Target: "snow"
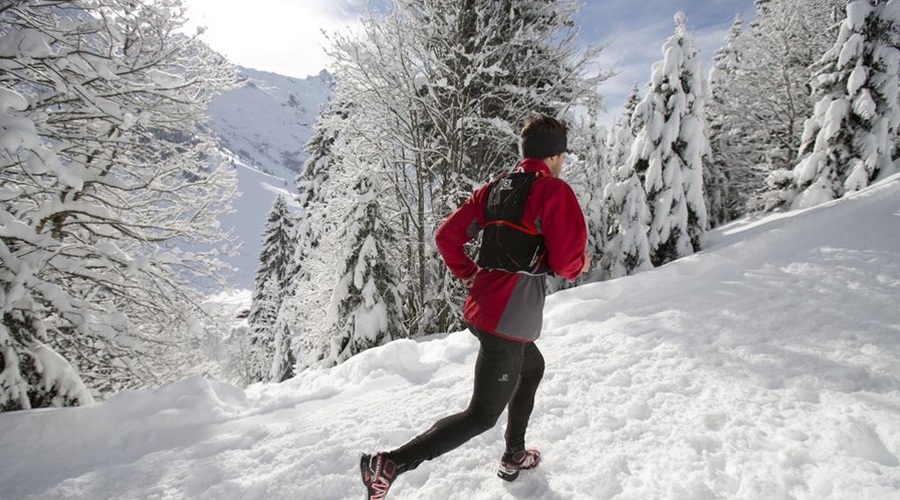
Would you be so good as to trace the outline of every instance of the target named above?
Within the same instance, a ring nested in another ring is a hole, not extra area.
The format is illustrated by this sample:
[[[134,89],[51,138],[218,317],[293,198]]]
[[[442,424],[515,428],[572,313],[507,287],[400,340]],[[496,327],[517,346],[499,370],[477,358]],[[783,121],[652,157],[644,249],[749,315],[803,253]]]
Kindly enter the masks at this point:
[[[156,87],[167,89],[176,88],[185,85],[186,82],[183,76],[173,74],[157,69],[153,69],[147,72],[147,75]]]
[[[868,16],[873,12],[874,9],[871,3],[867,1],[855,1],[848,4],[846,11],[847,11],[847,22],[852,29],[859,30],[865,26]]]
[[[0,87],[0,111],[5,113],[9,110],[21,111],[26,109],[28,104],[26,99],[17,92],[8,88]]]
[[[26,29],[22,30],[11,30],[3,36],[0,36],[0,57],[9,58],[42,58],[50,56],[52,52],[43,34],[36,30],[32,29]]]
[[[58,394],[54,398],[55,404],[61,405],[66,398],[93,404],[94,399],[87,388],[79,378],[75,376],[73,368],[65,359],[53,350],[48,348],[41,343],[29,353],[35,357],[34,361],[37,372],[41,374],[42,379],[40,386],[42,390]]]
[[[296,193],[293,188],[296,169],[308,156],[304,149],[310,137],[319,107],[326,101],[330,92],[331,78],[327,73],[305,79],[297,79],[240,67],[241,74],[249,82],[244,86],[221,95],[213,100],[209,108],[211,118],[210,125],[228,150],[237,170],[237,179],[240,194],[234,202],[234,212],[220,219],[224,228],[234,230],[242,244],[238,255],[223,257],[234,269],[230,284],[235,287],[252,288],[261,248],[261,240],[267,213],[276,197],[281,194],[288,200],[293,200]],[[291,158],[294,164],[285,165],[285,158]]]
[[[877,106],[868,89],[862,89],[853,101],[852,110],[858,116],[866,120],[871,120],[875,115],[877,110]]]
[[[652,271],[560,292],[548,298],[540,346],[548,363],[527,438],[545,454],[541,467],[508,484],[494,477],[503,442],[503,424],[441,458],[404,475],[395,484],[388,498],[543,499],[896,499],[900,493],[900,316],[896,304],[900,281],[900,174],[857,193],[810,209],[727,225],[711,232],[708,249]],[[334,368],[308,371],[281,385],[253,385],[246,390],[196,377],[153,391],[127,391],[92,406],[0,413],[0,496],[12,499],[190,498],[195,499],[355,499],[364,496],[357,470],[358,453],[396,447],[469,401],[477,343],[469,333],[458,332],[395,342],[367,351]],[[223,295],[223,308],[234,302],[236,295]]]
[[[847,93],[851,96],[856,95],[859,90],[866,84],[869,77],[868,69],[864,66],[856,66],[851,73],[847,82]]]
[[[842,47],[838,59],[837,68],[844,68],[848,62],[859,59],[862,53],[866,39],[861,33],[853,33]]]

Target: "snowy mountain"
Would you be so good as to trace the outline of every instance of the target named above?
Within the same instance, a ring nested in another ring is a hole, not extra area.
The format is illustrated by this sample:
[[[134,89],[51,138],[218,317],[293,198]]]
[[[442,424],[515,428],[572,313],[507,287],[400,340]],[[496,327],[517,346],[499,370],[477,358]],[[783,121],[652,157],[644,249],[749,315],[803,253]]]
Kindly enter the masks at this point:
[[[240,255],[226,259],[235,269],[233,283],[237,288],[252,288],[254,275],[258,262],[261,236],[266,215],[278,193],[285,194],[287,199],[293,199],[295,178],[307,157],[304,148],[312,132],[320,106],[327,101],[332,85],[332,77],[325,71],[316,76],[300,79],[240,67],[240,74],[244,81],[244,86],[217,97],[209,106],[210,123],[237,169],[240,196],[234,203],[235,212],[222,221],[225,227],[233,228],[242,243]]]
[[[900,174],[859,193],[812,209],[735,223],[712,232],[705,251],[646,273],[557,293],[548,299],[540,347],[548,363],[529,431],[529,445],[542,449],[545,462],[510,484],[494,477],[503,443],[503,424],[443,457],[399,478],[388,497],[392,499],[675,499],[900,499],[900,342]],[[478,342],[464,331],[401,341],[364,352],[334,369],[308,372],[289,382],[241,389],[208,379],[189,379],[154,392],[125,392],[93,406],[0,414],[0,497],[11,499],[189,498],[194,499],[357,499],[364,496],[357,469],[359,452],[396,447],[468,402]]]

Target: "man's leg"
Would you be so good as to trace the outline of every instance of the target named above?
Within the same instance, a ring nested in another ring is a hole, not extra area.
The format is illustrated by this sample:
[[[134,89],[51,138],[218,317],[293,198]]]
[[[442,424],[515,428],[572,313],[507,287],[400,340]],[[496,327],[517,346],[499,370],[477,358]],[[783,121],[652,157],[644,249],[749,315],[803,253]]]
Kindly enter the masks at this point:
[[[533,410],[536,391],[544,373],[544,359],[540,351],[534,343],[529,343],[524,346],[523,361],[518,383],[508,405],[508,422],[505,435],[507,450],[520,450],[525,448],[525,435],[530,416]]]
[[[456,448],[476,436],[493,427],[515,391],[522,368],[524,351],[529,344],[510,341],[470,327],[474,334],[479,338],[481,345],[475,367],[474,388],[470,404],[466,410],[438,421],[429,430],[387,455],[397,463],[401,472],[414,469],[424,460],[430,460]]]

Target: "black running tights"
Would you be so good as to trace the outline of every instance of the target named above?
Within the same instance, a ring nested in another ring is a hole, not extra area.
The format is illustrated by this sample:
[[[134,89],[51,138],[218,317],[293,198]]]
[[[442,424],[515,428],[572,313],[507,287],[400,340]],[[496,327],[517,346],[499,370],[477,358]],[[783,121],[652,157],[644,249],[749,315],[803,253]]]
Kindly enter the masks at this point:
[[[474,388],[470,403],[464,411],[441,419],[425,432],[389,454],[402,471],[414,469],[423,461],[433,459],[456,448],[476,436],[492,428],[508,404],[508,420],[505,436],[507,449],[520,449],[524,447],[526,429],[534,404],[535,393],[544,373],[544,358],[533,342],[524,343],[504,339],[480,330],[470,325],[469,329],[480,340],[480,348],[475,367]]]

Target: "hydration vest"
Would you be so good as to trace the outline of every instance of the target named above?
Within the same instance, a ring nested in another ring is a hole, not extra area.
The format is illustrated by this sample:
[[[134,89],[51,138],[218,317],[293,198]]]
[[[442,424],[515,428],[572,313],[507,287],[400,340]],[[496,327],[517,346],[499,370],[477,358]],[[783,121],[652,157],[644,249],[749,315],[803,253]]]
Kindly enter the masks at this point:
[[[519,272],[536,275],[545,274],[551,270],[546,262],[546,247],[544,238],[540,231],[523,220],[524,211],[532,185],[543,174],[531,172],[515,172],[503,176],[493,182],[489,188],[481,244],[476,262],[480,268],[490,270],[500,270],[514,273]]]

